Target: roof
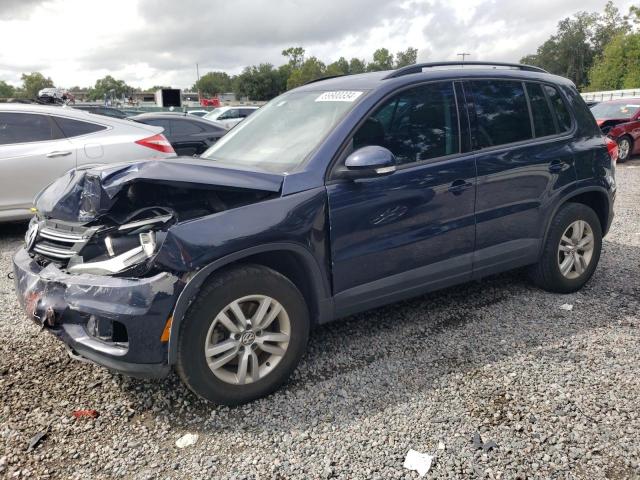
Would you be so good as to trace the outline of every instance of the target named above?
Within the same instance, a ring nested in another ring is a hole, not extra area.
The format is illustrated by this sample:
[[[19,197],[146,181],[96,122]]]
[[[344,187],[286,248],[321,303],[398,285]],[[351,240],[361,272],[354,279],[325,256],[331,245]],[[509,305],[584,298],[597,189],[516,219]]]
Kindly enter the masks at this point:
[[[396,71],[391,70],[336,77],[324,80],[319,80],[299,87],[295,90],[304,91],[349,90],[373,90],[386,85],[398,85],[415,83],[421,81],[457,78],[484,78],[482,77],[545,80],[568,85],[573,85],[570,80],[544,72],[525,70],[500,66],[478,66],[474,65],[468,67],[451,65],[441,67],[425,68],[420,72],[403,74],[395,77],[387,78]]]

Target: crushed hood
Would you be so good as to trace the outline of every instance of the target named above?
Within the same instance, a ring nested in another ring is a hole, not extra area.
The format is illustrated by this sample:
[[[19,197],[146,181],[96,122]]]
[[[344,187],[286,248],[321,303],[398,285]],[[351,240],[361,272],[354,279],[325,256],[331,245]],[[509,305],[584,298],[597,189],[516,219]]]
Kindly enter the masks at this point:
[[[77,169],[69,171],[40,193],[36,199],[36,207],[40,215],[64,221],[90,222],[108,211],[113,205],[119,192],[124,188],[137,182],[157,184],[159,189],[163,186],[187,186],[206,189],[215,188],[224,190],[269,192],[276,193],[280,191],[284,175],[278,174],[217,167],[213,161],[184,157],[168,160],[147,160],[110,165],[86,169]]]

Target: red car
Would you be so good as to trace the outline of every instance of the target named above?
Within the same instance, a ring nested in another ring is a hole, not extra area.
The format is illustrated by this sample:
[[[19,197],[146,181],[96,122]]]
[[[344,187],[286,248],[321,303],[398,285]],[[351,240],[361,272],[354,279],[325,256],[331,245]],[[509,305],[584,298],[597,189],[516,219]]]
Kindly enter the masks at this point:
[[[590,108],[599,126],[604,133],[618,143],[618,162],[626,161],[632,154],[640,154],[640,99],[622,99],[599,103]]]

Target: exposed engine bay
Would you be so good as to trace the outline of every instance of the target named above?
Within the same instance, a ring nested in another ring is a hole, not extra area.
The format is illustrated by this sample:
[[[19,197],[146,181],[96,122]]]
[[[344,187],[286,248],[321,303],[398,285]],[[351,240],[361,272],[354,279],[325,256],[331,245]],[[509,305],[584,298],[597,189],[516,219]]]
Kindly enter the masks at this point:
[[[152,260],[173,225],[265,200],[276,195],[280,185],[270,177],[263,184],[264,189],[247,188],[233,176],[237,173],[212,168],[209,163],[204,170],[201,164],[150,161],[88,170],[74,170],[54,183],[40,194],[36,202],[38,212],[31,222],[25,239],[28,250],[40,265],[45,266],[52,262],[65,273],[140,277],[157,273],[153,268]],[[246,175],[243,171],[237,178],[244,180]]]

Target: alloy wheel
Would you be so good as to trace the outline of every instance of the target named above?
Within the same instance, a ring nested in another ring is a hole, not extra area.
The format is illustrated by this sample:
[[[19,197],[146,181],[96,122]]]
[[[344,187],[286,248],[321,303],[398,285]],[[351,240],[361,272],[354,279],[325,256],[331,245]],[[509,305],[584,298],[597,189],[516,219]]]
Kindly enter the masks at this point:
[[[631,146],[629,140],[626,138],[622,138],[624,139],[621,139],[618,145],[619,155],[619,159],[624,160],[628,158],[630,151]]]
[[[565,277],[571,279],[575,279],[579,277],[586,271],[590,264],[593,254],[595,244],[593,232],[589,224],[583,220],[577,220],[570,224],[562,235],[558,250],[558,264],[561,274]]]
[[[287,312],[279,302],[269,296],[261,295],[250,295],[235,300],[222,309],[214,318],[208,330],[204,344],[204,353],[209,368],[217,378],[229,384],[240,385],[256,382],[270,373],[283,358],[287,350],[291,333],[291,324]]]

